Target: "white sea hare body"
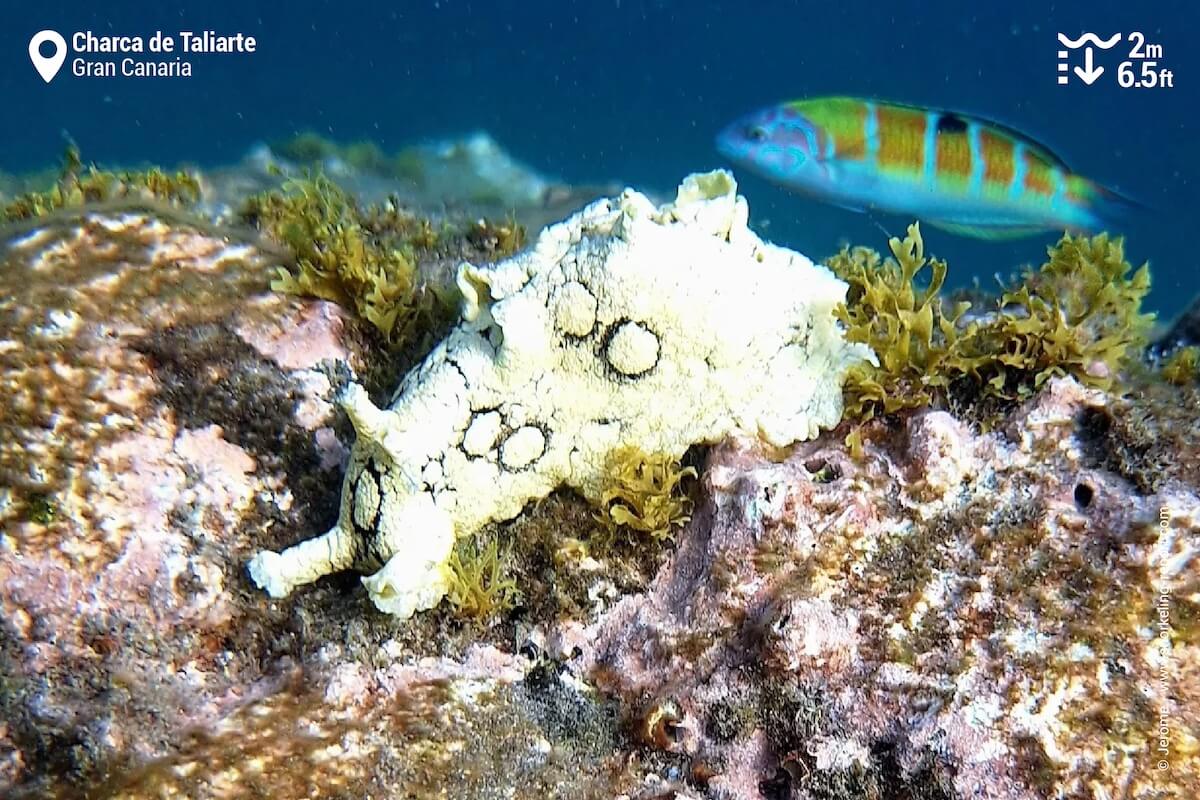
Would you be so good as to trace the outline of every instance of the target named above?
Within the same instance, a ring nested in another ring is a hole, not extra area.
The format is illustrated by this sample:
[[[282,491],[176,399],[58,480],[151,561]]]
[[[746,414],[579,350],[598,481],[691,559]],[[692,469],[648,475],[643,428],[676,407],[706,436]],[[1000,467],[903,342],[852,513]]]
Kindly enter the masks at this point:
[[[863,346],[846,343],[832,313],[847,285],[796,252],[762,242],[747,226],[748,209],[729,172],[689,176],[674,203],[657,208],[643,195],[628,189],[616,200],[602,200],[543,232],[532,249],[489,267],[460,266],[457,281],[463,296],[460,325],[400,385],[388,410],[376,408],[359,385],[350,386],[343,401],[358,435],[344,487],[340,519],[330,532],[280,553],[262,552],[249,565],[254,581],[276,598],[329,572],[352,567],[379,570],[363,580],[378,608],[403,618],[434,605],[446,594],[448,560],[456,537],[470,534],[489,521],[514,518],[528,502],[566,484],[597,500],[608,456],[621,447],[681,455],[692,444],[717,441],[731,434],[754,435],[782,447],[837,424],[842,413],[841,384],[847,367],[873,355]]]

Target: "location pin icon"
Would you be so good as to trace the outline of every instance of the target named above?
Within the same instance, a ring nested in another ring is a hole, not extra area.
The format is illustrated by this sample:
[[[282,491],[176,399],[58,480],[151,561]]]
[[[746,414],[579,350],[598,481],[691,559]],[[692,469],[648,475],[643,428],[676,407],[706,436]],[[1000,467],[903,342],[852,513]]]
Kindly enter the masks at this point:
[[[56,75],[64,63],[67,53],[67,47],[65,39],[58,32],[51,30],[43,30],[32,37],[29,44],[28,52],[34,66],[45,82],[49,83]],[[53,54],[48,57],[41,55],[41,46],[47,42],[52,43],[55,49]]]

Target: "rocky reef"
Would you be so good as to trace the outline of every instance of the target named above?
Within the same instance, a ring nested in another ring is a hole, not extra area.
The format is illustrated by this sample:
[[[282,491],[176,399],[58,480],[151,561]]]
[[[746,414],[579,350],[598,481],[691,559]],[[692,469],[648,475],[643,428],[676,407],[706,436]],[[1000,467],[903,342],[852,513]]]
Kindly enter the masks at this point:
[[[731,442],[713,451],[705,470],[705,501],[675,553],[643,594],[622,600],[587,632],[557,627],[550,640],[582,643],[571,667],[634,707],[672,708],[663,746],[687,756],[711,797],[962,797],[1186,797],[1198,783],[1195,601],[1200,505],[1195,494],[1177,483],[1143,495],[1095,462],[1084,422],[1108,412],[1106,396],[1057,378],[994,432],[982,435],[944,411],[920,411],[895,427],[873,426],[858,458],[834,441],[800,444],[780,460],[745,442]]]
[[[372,187],[412,169],[407,157],[347,157],[345,150],[289,150],[293,163],[342,169],[340,191],[307,201],[316,177],[304,177],[280,152],[290,186],[255,165],[198,173],[192,193],[164,194],[174,174],[82,172],[79,164],[59,177],[60,194],[30,197],[0,234],[0,796],[133,797],[1194,798],[1200,790],[1200,387],[1176,336],[1159,358],[1142,358],[1144,274],[1130,268],[1113,240],[1073,240],[1051,252],[1046,266],[969,309],[912,280],[935,261],[924,257],[918,234],[892,243],[892,262],[862,251],[835,256],[830,267],[851,286],[838,315],[850,341],[871,346],[880,361],[862,364],[845,388],[850,413],[834,428],[798,444],[747,426],[670,453],[622,448],[581,493],[565,487],[462,532],[447,563],[449,595],[406,621],[380,612],[353,573],[325,577],[274,600],[253,583],[246,567],[255,552],[277,551],[330,530],[345,516],[339,499],[355,429],[335,400],[354,381],[360,408],[380,408],[449,329],[442,294],[463,261],[478,271],[508,255],[500,228],[524,224],[535,241],[553,183],[535,175],[513,186],[541,186],[533,203],[479,225],[476,213],[433,217],[418,204],[369,197]],[[415,311],[403,329],[380,327],[355,292],[402,285],[387,301]],[[344,260],[320,261],[327,245],[359,253],[365,272],[344,272]],[[442,157],[424,185],[451,185],[438,170],[469,169],[470,159]],[[337,296],[313,296],[296,285],[307,273]],[[288,239],[299,225],[315,248]]]

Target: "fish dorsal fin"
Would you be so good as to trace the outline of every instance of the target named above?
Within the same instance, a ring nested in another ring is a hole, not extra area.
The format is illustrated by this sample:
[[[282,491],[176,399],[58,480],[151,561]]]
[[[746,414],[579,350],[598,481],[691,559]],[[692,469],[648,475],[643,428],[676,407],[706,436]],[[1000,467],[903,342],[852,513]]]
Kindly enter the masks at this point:
[[[1065,160],[1046,145],[1024,132],[1013,127],[988,118],[967,116],[968,119],[973,119],[981,124],[991,127],[1011,138],[1015,141],[1024,144],[1028,152],[1049,164],[1060,168],[1065,172],[1071,171]]]
[[[935,108],[927,109],[907,104],[893,104],[919,111],[930,111],[945,117],[953,117],[989,128],[1023,145],[1030,154],[1052,166],[1058,167],[1067,172],[1071,171],[1064,159],[1044,144],[1027,133],[1009,125],[988,117],[949,109]]]
[[[946,118],[960,120],[965,123],[973,123],[993,131],[1023,145],[1029,154],[1051,166],[1060,168],[1065,172],[1072,172],[1065,160],[1046,145],[1025,132],[986,116],[944,108],[926,107],[906,103],[886,101],[869,101],[851,97],[838,96],[834,97],[801,99],[788,102],[786,106],[803,113],[810,113],[814,103],[823,103],[836,110],[840,110],[847,107],[859,107],[866,102],[874,102],[881,107],[905,108],[922,114],[935,113]]]

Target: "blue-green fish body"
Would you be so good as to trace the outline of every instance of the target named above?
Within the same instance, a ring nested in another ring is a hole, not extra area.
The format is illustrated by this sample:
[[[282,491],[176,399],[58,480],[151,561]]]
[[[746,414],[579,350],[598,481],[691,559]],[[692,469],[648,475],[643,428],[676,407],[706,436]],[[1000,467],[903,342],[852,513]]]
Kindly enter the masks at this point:
[[[1013,129],[967,114],[845,97],[829,97],[784,103],[740,118],[717,136],[717,147],[728,159],[784,186],[843,207],[864,211],[874,209],[918,218],[963,235],[992,238],[1026,235],[1048,230],[1095,231],[1130,203],[1112,192],[1073,172],[1052,151]]]

